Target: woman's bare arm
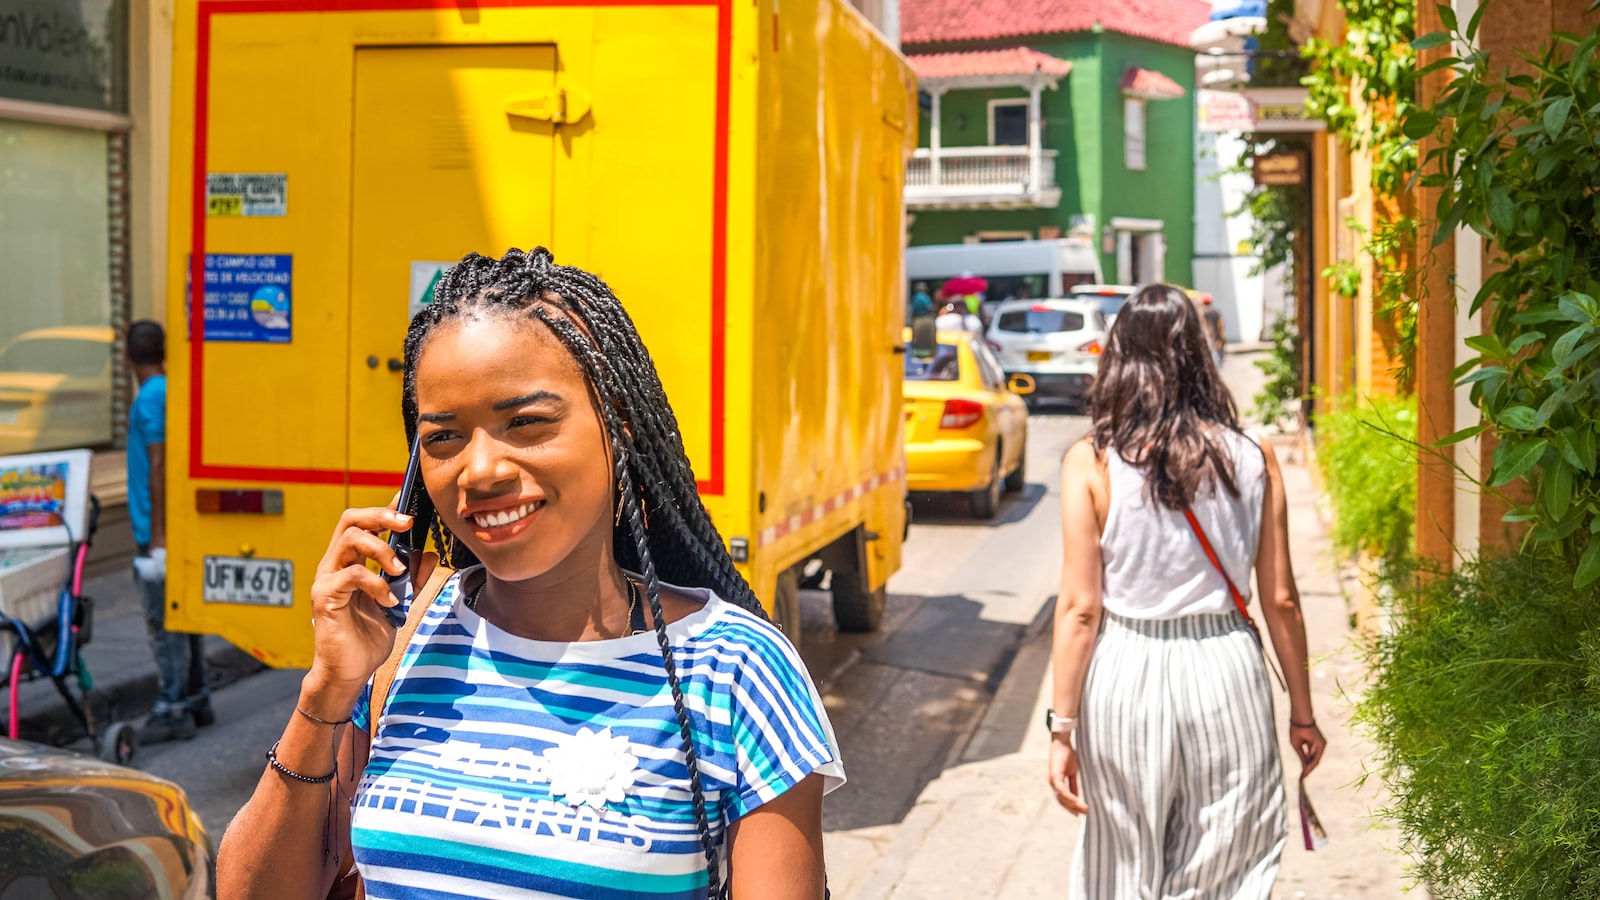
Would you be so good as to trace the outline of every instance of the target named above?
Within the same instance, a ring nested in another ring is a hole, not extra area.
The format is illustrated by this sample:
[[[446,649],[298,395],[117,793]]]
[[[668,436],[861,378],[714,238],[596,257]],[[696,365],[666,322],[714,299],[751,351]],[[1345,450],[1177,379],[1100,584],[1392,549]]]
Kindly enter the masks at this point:
[[[219,900],[242,898],[325,897],[337,876],[351,865],[349,804],[369,752],[367,733],[350,726],[321,726],[296,713],[284,731],[277,750],[277,759],[292,771],[318,777],[334,770],[337,754],[339,776],[329,784],[316,785],[299,782],[267,766],[249,802],[236,814],[219,847],[217,870]],[[347,716],[360,693],[343,704],[336,702],[307,675],[297,705],[320,718],[334,722]]]
[[[1100,550],[1101,528],[1108,499],[1102,465],[1092,443],[1085,439],[1070,447],[1063,463],[1061,489],[1063,533],[1063,563],[1060,592],[1056,604],[1053,652],[1053,710],[1060,717],[1078,718],[1083,688],[1100,625],[1102,610],[1102,560]],[[1072,813],[1081,814],[1087,809],[1077,785],[1077,758],[1067,735],[1053,736],[1049,777],[1059,802]]]
[[[378,534],[385,530],[407,530],[412,520],[389,509],[347,510],[336,529],[311,589],[315,657],[297,699],[298,712],[292,714],[275,751],[278,762],[291,771],[316,779],[338,769],[338,777],[326,784],[311,784],[287,776],[266,764],[254,795],[235,817],[219,849],[216,866],[219,899],[322,898],[350,858],[349,802],[367,759],[369,742],[365,733],[346,725],[335,726],[312,721],[311,715],[328,723],[348,719],[369,680],[394,647],[395,629],[383,610],[398,603],[382,576],[366,567],[367,560],[376,560],[386,572],[398,576],[407,570]],[[423,584],[432,570],[430,554],[417,574]]]
[[[822,900],[825,889],[825,879],[822,832],[823,777],[813,773],[788,790],[733,823],[730,833],[731,894],[743,900]]]
[[[1302,760],[1306,772],[1312,771],[1320,760],[1326,742],[1315,723],[1309,682],[1307,641],[1301,605],[1290,558],[1286,495],[1278,461],[1270,443],[1262,442],[1267,481],[1256,565],[1257,580],[1263,615],[1287,684],[1290,702],[1291,742]]]

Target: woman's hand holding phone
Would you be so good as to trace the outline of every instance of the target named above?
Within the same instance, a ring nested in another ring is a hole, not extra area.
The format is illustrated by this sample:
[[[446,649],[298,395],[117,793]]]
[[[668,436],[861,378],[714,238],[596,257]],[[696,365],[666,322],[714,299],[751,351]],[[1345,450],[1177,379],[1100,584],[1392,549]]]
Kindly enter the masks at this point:
[[[369,679],[391,653],[396,630],[386,611],[399,603],[385,576],[368,568],[367,561],[375,561],[384,574],[399,576],[406,572],[405,562],[380,534],[384,532],[407,532],[412,526],[412,517],[397,512],[392,503],[390,507],[347,509],[342,516],[319,566],[311,589],[315,658],[307,680],[332,693],[348,696],[352,705]],[[431,573],[418,571],[420,585]],[[342,711],[328,709],[331,714],[342,715]]]

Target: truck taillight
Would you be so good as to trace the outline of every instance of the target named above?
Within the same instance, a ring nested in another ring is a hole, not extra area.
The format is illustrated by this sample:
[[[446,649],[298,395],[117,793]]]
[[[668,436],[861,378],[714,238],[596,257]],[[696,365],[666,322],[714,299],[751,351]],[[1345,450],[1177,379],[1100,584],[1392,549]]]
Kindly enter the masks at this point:
[[[284,510],[283,495],[281,490],[240,490],[196,489],[196,510],[202,513],[235,513],[281,515]]]
[[[985,411],[981,403],[964,399],[949,399],[945,404],[940,424],[940,429],[952,429],[956,430],[968,428],[982,419]]]
[[[1103,348],[1098,340],[1092,340],[1080,346],[1076,349],[1080,352],[1087,353],[1091,355],[1098,356],[1102,354]]]

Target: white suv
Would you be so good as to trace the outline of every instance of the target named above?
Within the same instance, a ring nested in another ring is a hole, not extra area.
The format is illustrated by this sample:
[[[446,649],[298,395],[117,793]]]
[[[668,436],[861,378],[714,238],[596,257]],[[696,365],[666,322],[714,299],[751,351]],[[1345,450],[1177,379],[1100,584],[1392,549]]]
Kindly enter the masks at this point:
[[[1035,391],[1024,396],[1031,408],[1039,399],[1059,399],[1080,405],[1086,402],[1098,371],[1099,358],[1106,341],[1107,325],[1098,297],[1008,301],[995,308],[986,336],[1008,377],[1020,373],[1032,378]]]

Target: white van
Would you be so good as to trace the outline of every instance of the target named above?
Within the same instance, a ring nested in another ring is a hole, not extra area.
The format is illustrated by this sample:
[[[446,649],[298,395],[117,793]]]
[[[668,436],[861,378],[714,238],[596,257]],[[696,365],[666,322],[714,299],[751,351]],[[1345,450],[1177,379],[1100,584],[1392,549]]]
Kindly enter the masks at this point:
[[[1075,284],[1101,282],[1100,258],[1089,239],[1076,237],[1048,240],[914,246],[907,249],[905,254],[908,291],[918,282],[925,282],[930,293],[935,295],[946,280],[966,275],[981,277],[990,282],[985,301],[990,304],[1016,298],[1062,297]],[[1027,293],[1019,295],[1018,288],[1025,288]]]

